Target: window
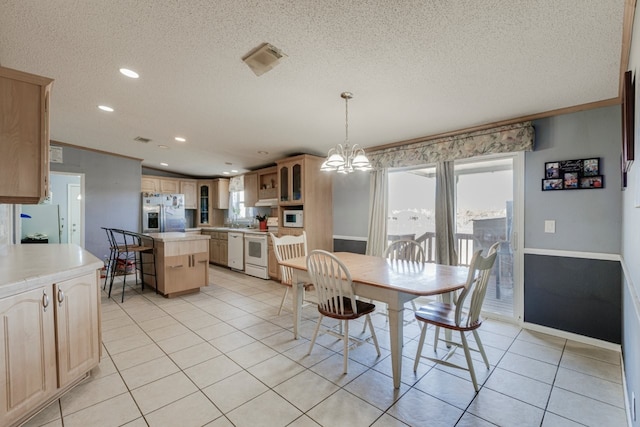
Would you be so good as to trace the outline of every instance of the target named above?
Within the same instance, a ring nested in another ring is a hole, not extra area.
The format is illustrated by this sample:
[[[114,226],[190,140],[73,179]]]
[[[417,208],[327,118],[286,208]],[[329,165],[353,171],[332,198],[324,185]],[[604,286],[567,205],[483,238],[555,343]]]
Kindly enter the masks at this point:
[[[230,192],[230,196],[229,213],[232,219],[236,219],[235,220],[247,218],[250,213],[245,206],[244,197],[244,191],[234,191]]]

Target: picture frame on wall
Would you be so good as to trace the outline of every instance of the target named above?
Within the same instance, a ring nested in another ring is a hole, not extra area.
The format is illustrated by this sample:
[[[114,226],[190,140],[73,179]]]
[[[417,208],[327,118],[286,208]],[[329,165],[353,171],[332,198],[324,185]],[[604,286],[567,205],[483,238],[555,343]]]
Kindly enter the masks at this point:
[[[590,176],[598,176],[599,174],[599,158],[594,158],[592,159],[587,159],[583,160],[583,176],[587,177]]]
[[[542,182],[542,190],[544,191],[557,190],[563,190],[563,180],[559,178],[553,178],[551,179],[543,179]]]
[[[564,189],[575,189],[579,188],[579,177],[577,172],[565,172],[563,176],[563,185]]]
[[[546,170],[545,177],[547,179],[555,179],[560,178],[560,175],[559,162],[549,162],[545,163],[545,172]]]
[[[580,188],[584,189],[587,188],[600,188],[604,187],[603,176],[599,175],[595,176],[590,176],[582,177],[580,180]]]

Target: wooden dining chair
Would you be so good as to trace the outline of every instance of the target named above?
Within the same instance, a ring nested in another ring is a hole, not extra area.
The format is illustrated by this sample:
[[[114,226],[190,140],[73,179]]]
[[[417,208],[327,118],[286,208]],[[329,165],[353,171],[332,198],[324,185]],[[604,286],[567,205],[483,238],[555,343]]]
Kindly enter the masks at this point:
[[[465,286],[456,297],[453,303],[432,302],[418,309],[415,314],[417,320],[426,324],[433,324],[435,328],[434,351],[437,352],[440,328],[460,332],[460,342],[444,339],[451,348],[443,358],[421,356],[427,328],[423,326],[418,346],[414,366],[414,372],[416,371],[421,357],[442,365],[469,371],[475,390],[479,391],[470,351],[480,352],[487,368],[491,368],[477,330],[482,325],[481,310],[492,268],[495,263],[499,242],[491,246],[486,257],[482,257],[482,250],[475,251],[471,261]],[[463,348],[467,365],[466,367],[449,361],[458,347]],[[471,330],[477,344],[477,349],[469,346],[466,335]],[[468,308],[465,308],[465,301],[469,298]]]
[[[339,320],[341,335],[336,333],[333,329],[328,329],[324,332],[340,337],[343,341],[344,351],[343,373],[347,374],[348,366],[349,334],[349,321],[366,315],[365,321],[369,326],[371,334],[378,356],[381,354],[375,332],[369,315],[375,310],[375,305],[355,298],[354,288],[349,270],[335,255],[323,250],[314,250],[307,256],[307,269],[316,290],[318,298],[318,310],[320,314],[310,345],[308,354],[311,354],[324,316]]]
[[[272,233],[270,233],[274,248],[274,252],[280,268],[281,283],[285,286],[284,292],[278,312],[278,315],[280,315],[287,297],[289,290],[293,285],[293,269],[282,265],[282,261],[307,255],[307,249],[306,232],[303,231],[302,235],[298,236],[288,235],[278,238]],[[303,292],[310,287],[308,283],[303,286]],[[305,294],[303,294],[303,304],[305,300]]]
[[[407,238],[403,239],[394,239],[391,243],[385,250],[383,257],[393,261],[410,261],[420,263],[425,263],[426,261],[425,252],[422,246],[417,241]],[[376,313],[387,316],[387,322],[388,320],[388,312],[385,305],[385,311],[377,311]],[[417,310],[414,300],[411,300],[412,307],[414,312]],[[411,320],[409,321],[405,321],[405,324],[411,323],[416,320]]]

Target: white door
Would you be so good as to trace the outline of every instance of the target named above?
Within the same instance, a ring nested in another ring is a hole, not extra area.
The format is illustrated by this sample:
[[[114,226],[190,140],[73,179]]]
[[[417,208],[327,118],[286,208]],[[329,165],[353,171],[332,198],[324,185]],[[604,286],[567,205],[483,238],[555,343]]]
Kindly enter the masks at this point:
[[[82,219],[81,210],[82,202],[81,198],[82,198],[81,192],[79,184],[68,184],[67,188],[68,192],[68,213],[67,230],[68,242],[81,245],[81,231],[82,227],[81,223]]]

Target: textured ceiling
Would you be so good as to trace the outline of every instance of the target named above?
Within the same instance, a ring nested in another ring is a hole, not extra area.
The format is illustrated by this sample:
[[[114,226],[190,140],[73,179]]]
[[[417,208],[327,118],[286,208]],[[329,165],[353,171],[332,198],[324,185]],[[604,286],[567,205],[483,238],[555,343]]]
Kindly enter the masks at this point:
[[[349,105],[349,141],[370,147],[618,97],[625,0],[544,0],[390,1],[306,0],[290,1],[226,0],[73,0],[0,0],[0,65],[54,78],[51,106],[51,139],[143,159],[143,165],[161,169],[160,162],[169,163],[168,170],[199,176],[214,176],[232,168],[242,171],[264,165],[289,154],[303,152],[324,155],[329,148],[344,139],[344,102],[339,95],[347,90],[355,94]],[[273,70],[257,77],[240,58],[263,42],[271,43],[287,55]],[[140,72],[140,80],[130,80],[117,71],[123,66]],[[96,109],[99,104],[111,105],[116,112],[108,114]],[[146,144],[132,140],[138,135],[153,140]],[[173,141],[176,135],[187,137],[186,144]]]

